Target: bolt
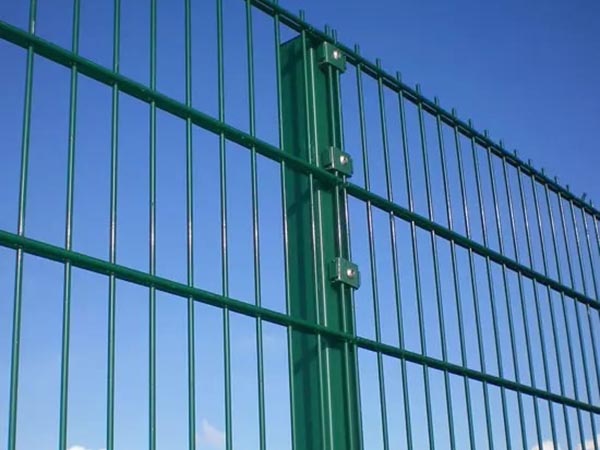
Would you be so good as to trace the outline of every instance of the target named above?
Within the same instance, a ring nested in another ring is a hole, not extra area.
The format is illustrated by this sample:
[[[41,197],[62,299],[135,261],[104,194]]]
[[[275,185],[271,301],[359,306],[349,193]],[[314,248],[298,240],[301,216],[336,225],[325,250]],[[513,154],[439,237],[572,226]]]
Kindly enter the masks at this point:
[[[340,58],[341,57],[341,53],[337,50],[334,50],[333,53],[333,58],[336,60]]]
[[[351,279],[355,277],[356,273],[356,271],[352,268],[348,268],[346,271],[346,273],[347,277]]]
[[[340,155],[340,159],[339,157],[340,162],[342,165],[346,165],[348,162],[349,161],[348,156],[344,155]]]

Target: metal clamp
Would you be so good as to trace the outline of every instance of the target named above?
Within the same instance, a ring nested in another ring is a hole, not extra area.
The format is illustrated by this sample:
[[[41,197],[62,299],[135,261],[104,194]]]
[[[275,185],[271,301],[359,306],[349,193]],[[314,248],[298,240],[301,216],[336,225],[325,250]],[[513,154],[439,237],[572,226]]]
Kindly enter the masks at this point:
[[[353,162],[351,156],[336,147],[329,147],[328,149],[322,152],[321,159],[322,164],[325,169],[331,172],[337,172],[349,177],[353,175]]]
[[[344,54],[336,47],[332,44],[328,42],[323,42],[319,47],[317,51],[317,55],[319,64],[322,68],[325,64],[331,66],[341,72],[345,72],[346,68],[346,58]]]
[[[328,271],[330,281],[335,284],[339,283],[344,284],[354,289],[358,289],[360,286],[360,273],[357,265],[341,257],[337,257],[333,260],[329,262]]]

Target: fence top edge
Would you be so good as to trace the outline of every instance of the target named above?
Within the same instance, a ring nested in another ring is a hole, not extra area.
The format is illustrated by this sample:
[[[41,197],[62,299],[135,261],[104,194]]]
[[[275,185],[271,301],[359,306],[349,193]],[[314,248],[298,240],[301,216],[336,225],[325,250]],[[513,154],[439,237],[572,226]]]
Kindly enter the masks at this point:
[[[501,140],[497,142],[485,134],[476,130],[473,125],[458,118],[454,113],[443,108],[436,102],[431,100],[415,89],[402,82],[398,76],[393,76],[378,65],[363,57],[356,51],[340,42],[334,37],[316,28],[303,18],[282,7],[276,2],[269,0],[244,0],[249,2],[262,11],[272,16],[278,16],[283,23],[298,32],[303,31],[316,38],[336,45],[346,56],[350,63],[360,67],[365,73],[376,79],[380,79],[390,88],[406,96],[413,102],[422,104],[431,113],[438,116],[450,125],[456,127],[458,131],[484,148],[492,152],[550,189],[557,194],[597,219],[600,220],[600,210],[582,198],[578,197],[556,181],[552,179],[543,172],[534,168],[530,162],[525,161],[506,149]]]

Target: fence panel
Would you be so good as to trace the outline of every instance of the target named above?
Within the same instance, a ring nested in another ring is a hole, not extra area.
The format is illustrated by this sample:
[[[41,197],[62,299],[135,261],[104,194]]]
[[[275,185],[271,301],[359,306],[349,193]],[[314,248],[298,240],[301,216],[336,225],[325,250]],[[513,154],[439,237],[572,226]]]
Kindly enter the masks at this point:
[[[79,1],[49,9],[47,3],[30,0],[28,12],[20,5],[5,7],[0,18],[0,55],[7,69],[0,88],[0,132],[3,140],[0,186],[0,385],[0,437],[9,448],[125,448],[464,449],[600,449],[600,335],[600,212],[457,116],[387,72],[337,40],[335,30],[321,31],[269,0],[161,3]]]

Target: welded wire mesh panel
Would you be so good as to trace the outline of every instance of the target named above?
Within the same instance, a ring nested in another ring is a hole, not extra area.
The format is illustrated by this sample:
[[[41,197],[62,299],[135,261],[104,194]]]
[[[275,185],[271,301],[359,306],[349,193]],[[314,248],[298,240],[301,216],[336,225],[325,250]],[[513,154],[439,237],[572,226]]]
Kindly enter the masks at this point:
[[[569,448],[594,448],[597,424],[598,379],[597,326],[597,257],[592,245],[599,239],[592,226],[598,222],[596,212],[481,135],[433,103],[425,101],[416,90],[409,89],[357,58],[355,75],[344,92],[346,143],[363,165],[362,187],[385,198],[392,205],[359,196],[349,204],[357,219],[352,223],[354,255],[361,255],[360,265],[370,267],[370,291],[358,291],[356,307],[364,321],[362,332],[378,341],[414,352],[422,367],[401,360],[395,367],[384,357],[365,354],[379,386],[379,398],[384,398],[386,381],[403,373],[402,382],[391,381],[402,402],[379,402],[383,446],[474,448],[542,448],[553,444]],[[380,311],[397,311],[397,324],[387,323]],[[390,425],[390,414],[395,423],[405,422],[404,431]],[[428,356],[436,360],[435,369],[418,355]],[[449,370],[439,360],[462,368]],[[363,397],[372,402],[377,395]]]
[[[9,448],[110,449],[118,448],[335,449],[599,449],[600,406],[600,212],[463,121],[383,69],[337,41],[336,32],[314,30],[305,20],[265,0],[158,2],[73,0],[0,5],[0,141],[0,439]]]

